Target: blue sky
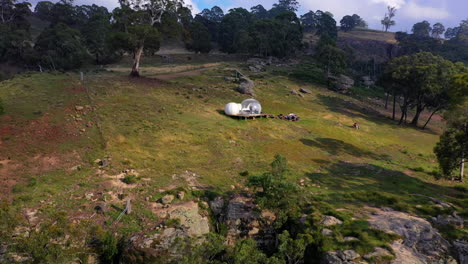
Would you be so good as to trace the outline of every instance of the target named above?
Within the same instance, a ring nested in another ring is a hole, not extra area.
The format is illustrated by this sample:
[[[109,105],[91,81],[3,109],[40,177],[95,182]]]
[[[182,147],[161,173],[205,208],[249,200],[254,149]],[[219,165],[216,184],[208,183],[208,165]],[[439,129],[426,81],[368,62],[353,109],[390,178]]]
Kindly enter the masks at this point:
[[[412,25],[423,20],[427,20],[433,24],[440,22],[447,27],[457,26],[461,20],[468,19],[468,0],[299,0],[301,5],[299,13],[302,14],[310,10],[319,10],[332,12],[338,22],[345,15],[356,13],[365,19],[369,24],[370,28],[377,29],[381,29],[380,20],[384,15],[387,5],[398,7],[397,15],[395,19],[397,24],[391,31],[411,31]],[[185,3],[192,6],[195,14],[204,8],[210,8],[215,5],[220,6],[226,13],[230,8],[239,7],[250,9],[253,5],[261,4],[268,9],[278,0],[185,0]],[[111,9],[118,5],[118,0],[75,0],[75,4],[94,4],[103,5]],[[32,0],[33,4],[39,0]]]

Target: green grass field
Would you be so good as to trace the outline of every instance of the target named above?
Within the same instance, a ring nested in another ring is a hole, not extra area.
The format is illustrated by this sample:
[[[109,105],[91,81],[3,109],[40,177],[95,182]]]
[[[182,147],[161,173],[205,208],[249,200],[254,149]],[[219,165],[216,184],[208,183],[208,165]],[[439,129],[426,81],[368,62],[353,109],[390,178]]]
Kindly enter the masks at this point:
[[[246,65],[234,62],[205,65],[203,61],[199,66],[207,69],[193,74],[176,74],[163,80],[156,79],[169,66],[158,67],[156,63],[143,66],[143,72],[148,78],[130,79],[124,71],[101,71],[87,74],[84,82],[79,82],[79,74],[25,74],[0,83],[0,96],[5,103],[6,114],[0,118],[0,180],[5,182],[1,198],[11,201],[14,208],[65,211],[74,220],[93,217],[94,221],[109,224],[116,218],[122,208],[122,201],[117,197],[132,197],[138,213],[123,218],[121,227],[129,232],[144,230],[147,222],[155,217],[150,210],[150,204],[159,194],[159,189],[172,189],[186,187],[187,183],[172,177],[188,171],[199,175],[196,184],[217,192],[230,192],[232,187],[245,184],[246,178],[243,174],[255,175],[265,172],[276,154],[280,153],[288,159],[290,167],[290,182],[309,178],[311,182],[306,191],[332,207],[356,210],[366,205],[387,206],[425,216],[437,215],[444,212],[423,195],[434,197],[453,203],[459,213],[468,217],[468,185],[436,179],[429,173],[437,169],[437,161],[432,151],[443,124],[438,121],[425,131],[408,126],[398,126],[384,115],[384,110],[368,102],[331,92],[322,87],[296,81],[270,71],[250,76],[256,83],[256,97],[262,104],[264,112],[274,114],[297,113],[301,118],[301,122],[289,122],[276,119],[238,120],[223,115],[224,105],[229,102],[240,102],[248,97],[234,91],[235,84],[225,81],[224,77],[232,75],[232,68],[242,68]],[[131,168],[139,173],[135,184],[129,185],[112,176]],[[94,216],[94,208],[97,201],[106,201],[115,206],[109,214]],[[302,87],[312,90],[303,98],[289,94],[291,89],[297,90]],[[109,166],[100,169],[94,160],[109,157]],[[76,111],[75,106],[89,106],[88,111]],[[360,124],[360,131],[350,127],[356,122]],[[171,66],[186,71],[179,63]]]

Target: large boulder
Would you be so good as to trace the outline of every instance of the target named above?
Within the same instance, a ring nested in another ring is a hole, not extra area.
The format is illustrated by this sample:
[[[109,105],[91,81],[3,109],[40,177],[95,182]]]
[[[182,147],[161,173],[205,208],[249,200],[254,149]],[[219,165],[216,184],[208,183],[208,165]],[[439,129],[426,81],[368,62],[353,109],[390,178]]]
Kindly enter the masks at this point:
[[[195,237],[200,236],[206,234],[210,232],[209,225],[209,219],[201,215],[200,216],[198,204],[194,202],[190,202],[182,206],[177,207],[169,212],[169,217],[172,219],[180,219],[180,225],[187,228],[187,235]]]
[[[370,224],[373,228],[381,230],[385,232],[396,234],[403,238],[393,242],[391,246],[396,256],[394,263],[452,263],[453,259],[450,257],[450,243],[442,237],[440,233],[426,220],[403,212],[396,211],[389,209],[381,209],[373,208],[368,220]]]
[[[363,76],[362,78],[361,76],[361,81],[363,85],[369,87],[369,86],[373,86],[375,83],[374,79],[373,81],[372,78],[369,76]]]
[[[255,84],[252,80],[245,76],[241,76],[239,79],[239,85],[237,89],[238,92],[249,95],[254,96],[255,94],[254,92]]]
[[[337,76],[333,75],[329,75],[328,78],[330,82],[330,88],[335,91],[338,92],[343,93],[347,93],[354,85],[354,80],[346,75],[341,74]]]

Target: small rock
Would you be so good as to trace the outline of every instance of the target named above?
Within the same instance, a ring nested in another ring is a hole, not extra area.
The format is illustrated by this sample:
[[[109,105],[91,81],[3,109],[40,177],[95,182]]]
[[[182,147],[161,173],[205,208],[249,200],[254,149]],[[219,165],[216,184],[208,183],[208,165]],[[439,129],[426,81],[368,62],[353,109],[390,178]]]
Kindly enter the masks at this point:
[[[104,159],[100,161],[99,164],[101,167],[107,167],[109,162],[108,163],[108,159]]]
[[[309,90],[305,88],[300,88],[300,92],[307,94],[311,94],[312,92]]]
[[[84,108],[83,106],[75,106],[75,110],[77,111],[81,111],[85,109]]]
[[[80,129],[80,132],[86,132],[86,130],[87,129],[84,128]]]
[[[182,191],[177,194],[177,198],[180,200],[183,200],[185,196],[185,192],[183,191]]]
[[[89,200],[93,198],[94,196],[94,194],[92,193],[86,193],[85,196],[85,198]]]
[[[82,166],[81,168],[81,165],[77,165],[71,168],[72,171],[77,171],[81,170]]]
[[[92,127],[93,126],[93,122],[89,121],[86,123],[87,128],[88,127]]]
[[[93,162],[96,164],[100,164],[101,163],[101,159],[97,159]]]
[[[297,95],[301,96],[300,97],[304,98],[305,96],[301,93]]]
[[[107,204],[105,202],[101,202],[103,203],[100,203],[95,206],[95,210],[99,213],[103,213],[107,212]]]
[[[166,195],[162,197],[161,200],[162,204],[166,205],[171,203],[174,199],[175,198],[174,195]]]
[[[344,237],[343,240],[344,242],[348,242],[359,241],[359,239],[355,237]]]
[[[329,236],[333,235],[333,231],[329,229],[325,228],[323,230],[322,228],[321,234],[325,236]]]
[[[319,223],[325,226],[341,225],[343,222],[335,217],[326,215],[326,216],[323,217],[321,222]]]
[[[298,95],[298,92],[295,90],[291,90],[290,93],[294,95]]]
[[[233,190],[236,188],[234,187],[236,186],[232,185],[229,187]]]
[[[253,236],[259,233],[260,230],[256,227],[253,227],[255,228],[251,228],[253,229],[249,231],[248,234],[249,236]]]

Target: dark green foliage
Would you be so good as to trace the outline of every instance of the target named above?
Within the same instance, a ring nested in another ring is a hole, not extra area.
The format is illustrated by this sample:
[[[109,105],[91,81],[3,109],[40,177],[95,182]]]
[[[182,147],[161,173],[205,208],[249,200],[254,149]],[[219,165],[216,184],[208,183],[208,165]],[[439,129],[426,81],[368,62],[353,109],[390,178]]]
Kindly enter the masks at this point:
[[[318,17],[315,12],[311,11],[308,12],[301,16],[300,20],[305,32],[311,32],[315,30],[316,30],[318,23]]]
[[[15,0],[13,1],[4,1],[0,3],[2,12],[2,19],[0,22],[0,61],[10,61],[16,64],[20,64],[28,60],[32,51],[32,44],[29,30],[30,28],[30,24],[26,18],[32,14],[30,8],[31,4],[27,2],[17,3],[19,2]]]
[[[4,108],[2,99],[0,97],[0,115],[4,114]]]
[[[54,5],[55,4],[49,1],[41,1],[37,3],[35,8],[34,10],[34,14],[39,18],[43,20],[51,20],[51,11]]]
[[[341,72],[345,68],[346,64],[346,55],[344,51],[336,47],[336,43],[334,39],[327,34],[320,37],[320,39],[318,44],[316,48],[316,52],[315,57],[316,61],[320,63],[322,66],[326,75],[333,74],[337,74]]]
[[[271,165],[271,171],[258,176],[251,176],[248,180],[248,185],[260,189],[257,193],[257,197],[256,202],[263,207],[271,209],[275,211],[277,215],[277,222],[276,224],[280,226],[290,219],[297,217],[300,211],[300,207],[301,203],[298,194],[298,188],[296,184],[291,182],[286,179],[286,175],[288,171],[287,164],[287,159],[278,153]]]
[[[432,30],[430,23],[427,21],[423,21],[413,25],[412,31],[414,36],[420,38],[426,38],[430,37]]]
[[[336,22],[335,20],[329,13],[318,10],[315,14],[317,17],[317,34],[320,36],[325,36],[325,35],[332,39],[336,40],[338,35],[338,31],[336,26]]]
[[[443,35],[445,31],[445,27],[440,23],[437,23],[433,25],[432,32],[432,37],[438,39],[440,39],[442,35]]]
[[[267,10],[261,5],[256,5],[258,6],[255,6],[250,9],[251,11],[251,13],[255,19],[264,19],[268,18],[269,15]]]
[[[249,49],[251,54],[258,54],[264,56],[270,56],[283,57],[294,54],[294,52],[300,48],[302,39],[302,29],[299,20],[293,12],[287,12],[278,16],[274,19],[269,19],[257,20],[250,29],[250,37],[251,43]]]
[[[319,84],[326,84],[326,80],[325,80],[322,68],[318,67],[315,63],[309,62],[308,63],[304,63],[299,66],[295,69],[289,74],[290,77],[295,79],[307,82]]]
[[[348,15],[344,17],[343,18],[340,22],[341,28],[344,31],[349,31],[355,28],[356,27],[361,27],[365,28],[367,27],[367,23],[358,15],[356,14],[351,15],[353,16]]]
[[[140,178],[134,175],[127,175],[122,179],[122,183],[123,182],[127,184],[134,184],[138,182],[139,179]]]
[[[454,75],[467,70],[462,64],[454,64],[440,57],[427,52],[422,52],[409,56],[404,56],[396,58],[390,61],[381,79],[382,84],[393,93],[402,96],[400,124],[404,121],[409,109],[414,108],[416,112],[411,124],[417,126],[421,114],[426,108],[430,108],[435,112],[447,107],[448,101],[448,83],[450,83]],[[426,122],[425,127],[430,120],[430,117]]]
[[[201,23],[196,21],[195,21],[190,25],[189,30],[190,36],[190,40],[187,41],[186,45],[188,49],[196,52],[205,53],[209,53],[212,48],[211,42],[211,38],[210,33],[206,27]]]
[[[43,31],[36,41],[35,50],[39,56],[39,60],[42,65],[47,65],[49,69],[60,70],[68,70],[80,67],[89,57],[83,42],[82,37],[79,31],[71,28],[63,23],[59,23]]]
[[[236,8],[230,10],[228,14],[225,15],[220,25],[219,37],[219,41],[220,47],[223,52],[231,53],[244,52],[248,51],[248,44],[250,41],[248,34],[248,28],[250,24],[252,19],[252,15],[245,9],[241,8]]]

